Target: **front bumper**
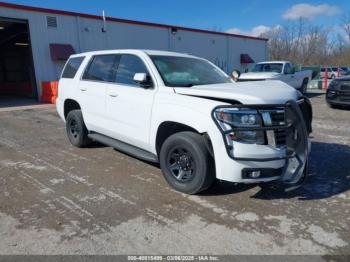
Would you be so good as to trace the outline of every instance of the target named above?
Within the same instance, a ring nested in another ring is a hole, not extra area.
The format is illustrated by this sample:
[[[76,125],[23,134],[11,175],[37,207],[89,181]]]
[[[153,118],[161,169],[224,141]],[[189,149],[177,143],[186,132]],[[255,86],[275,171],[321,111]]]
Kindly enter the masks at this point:
[[[327,103],[337,105],[350,105],[350,88],[349,86],[349,90],[327,90],[326,97],[326,99]]]
[[[281,126],[266,126],[254,128],[232,128],[236,131],[266,131],[285,130],[285,145],[278,147],[270,145],[266,145],[246,144],[233,141],[231,144],[226,143],[228,133],[233,131],[221,132],[221,145],[223,145],[222,140],[224,138],[225,156],[222,152],[222,146],[215,151],[221,151],[221,154],[215,154],[215,159],[217,166],[217,178],[228,181],[244,183],[248,183],[267,182],[277,180],[289,185],[295,185],[301,182],[305,176],[310,148],[308,136],[311,131],[311,125],[312,117],[311,106],[309,111],[305,112],[305,105],[308,101],[306,99],[298,103],[294,101],[290,101],[283,105],[242,105],[242,107],[259,110],[283,108],[285,111],[285,125]],[[256,170],[260,171],[260,177],[252,178],[246,173]]]

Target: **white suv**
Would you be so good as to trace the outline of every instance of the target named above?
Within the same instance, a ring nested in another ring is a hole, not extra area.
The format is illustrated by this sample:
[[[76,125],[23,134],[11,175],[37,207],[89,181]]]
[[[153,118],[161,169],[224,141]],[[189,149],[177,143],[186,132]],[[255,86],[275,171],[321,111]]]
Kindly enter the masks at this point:
[[[296,90],[280,81],[269,81],[236,83],[218,67],[204,59],[184,54],[160,51],[140,50],[112,50],[84,53],[71,56],[64,69],[59,84],[57,107],[58,113],[65,122],[69,140],[76,147],[87,147],[93,140],[108,145],[128,154],[144,160],[159,163],[166,180],[176,190],[190,194],[195,194],[210,187],[215,179],[243,183],[254,183],[279,181],[291,188],[298,186],[306,175],[309,149],[308,135],[311,131],[312,111],[310,102]]]

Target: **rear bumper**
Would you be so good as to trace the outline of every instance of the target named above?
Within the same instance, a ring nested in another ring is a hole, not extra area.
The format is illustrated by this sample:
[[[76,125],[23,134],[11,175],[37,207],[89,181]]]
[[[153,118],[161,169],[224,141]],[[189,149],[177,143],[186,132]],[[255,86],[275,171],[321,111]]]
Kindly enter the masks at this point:
[[[64,112],[64,102],[58,97],[57,96],[56,103],[56,109],[60,117],[63,121],[65,121]]]

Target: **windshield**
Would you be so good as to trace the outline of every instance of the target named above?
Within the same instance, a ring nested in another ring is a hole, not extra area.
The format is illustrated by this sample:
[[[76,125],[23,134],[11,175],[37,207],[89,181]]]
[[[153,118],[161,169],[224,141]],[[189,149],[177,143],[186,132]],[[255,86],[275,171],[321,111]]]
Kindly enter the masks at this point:
[[[150,56],[159,72],[166,86],[175,87],[190,87],[196,85],[202,85],[215,84],[228,83],[232,82],[228,76],[206,61],[201,59],[191,58],[187,57],[165,56]]]
[[[270,63],[266,64],[256,64],[252,70],[252,72],[269,72],[282,73],[283,64],[281,63]]]

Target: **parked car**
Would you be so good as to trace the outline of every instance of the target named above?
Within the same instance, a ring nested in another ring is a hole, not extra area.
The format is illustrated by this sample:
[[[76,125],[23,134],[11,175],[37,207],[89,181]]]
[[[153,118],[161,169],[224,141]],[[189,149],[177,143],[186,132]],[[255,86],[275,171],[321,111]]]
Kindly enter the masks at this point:
[[[327,73],[328,79],[334,79],[336,78],[338,73],[337,72],[337,68],[327,67],[322,67],[321,66],[320,73],[320,78],[325,78],[325,76],[326,68],[327,68]]]
[[[256,64],[250,72],[246,73],[240,75],[238,81],[250,81],[273,80],[279,80],[297,89],[302,93],[306,93],[308,84],[311,80],[312,72],[311,70],[296,71],[295,66],[288,61],[270,61],[266,62],[261,62]]]
[[[347,71],[344,70],[340,67],[332,67],[332,71],[335,71],[336,73],[336,77],[340,77],[345,76],[347,75]]]
[[[343,78],[338,78],[334,80],[329,84],[326,95],[326,100],[328,104],[330,107],[345,106],[350,106],[350,77],[341,77]]]
[[[350,68],[348,67],[341,67],[341,69],[343,72],[343,76],[345,76],[350,75]]]
[[[70,142],[76,147],[86,147],[93,141],[97,141],[147,161],[159,162],[166,181],[176,190],[190,194],[195,194],[210,187],[215,179],[241,183],[255,183],[276,181],[290,189],[299,186],[307,173],[309,146],[309,135],[311,131],[312,111],[310,101],[290,86],[280,81],[236,83],[218,67],[204,59],[184,54],[160,51],[138,50],[115,50],[90,52],[71,56],[64,68],[59,84],[58,98],[56,102],[59,115],[66,123],[66,130]]]

